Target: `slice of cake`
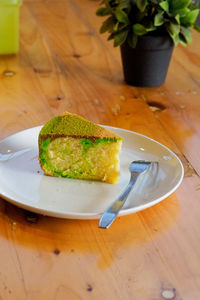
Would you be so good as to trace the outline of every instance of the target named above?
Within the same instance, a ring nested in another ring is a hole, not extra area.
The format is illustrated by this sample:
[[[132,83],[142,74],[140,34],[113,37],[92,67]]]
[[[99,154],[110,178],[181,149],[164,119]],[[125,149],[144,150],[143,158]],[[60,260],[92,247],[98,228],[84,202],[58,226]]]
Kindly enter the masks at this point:
[[[97,180],[115,184],[119,177],[119,155],[121,147],[122,139],[121,137],[114,133],[75,114],[66,112],[55,117],[44,125],[39,134],[39,159],[41,167],[46,175],[80,179]]]

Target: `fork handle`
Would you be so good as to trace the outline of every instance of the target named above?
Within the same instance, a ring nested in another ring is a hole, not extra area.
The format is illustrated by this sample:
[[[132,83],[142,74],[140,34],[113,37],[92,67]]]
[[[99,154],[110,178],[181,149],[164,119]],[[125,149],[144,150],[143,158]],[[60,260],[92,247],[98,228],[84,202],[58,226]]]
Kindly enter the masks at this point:
[[[132,173],[129,183],[124,190],[120,195],[108,208],[103,214],[100,219],[99,223],[99,227],[102,228],[108,228],[113,222],[116,218],[119,212],[123,206],[136,181],[137,181],[137,179],[140,174],[141,173]]]

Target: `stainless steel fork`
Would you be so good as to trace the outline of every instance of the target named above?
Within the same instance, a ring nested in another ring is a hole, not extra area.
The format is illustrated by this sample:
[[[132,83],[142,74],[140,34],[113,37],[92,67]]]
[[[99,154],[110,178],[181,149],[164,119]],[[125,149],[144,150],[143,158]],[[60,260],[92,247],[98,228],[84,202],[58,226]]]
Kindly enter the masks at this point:
[[[129,168],[131,175],[129,183],[122,193],[120,195],[108,208],[103,214],[100,219],[99,223],[99,227],[102,228],[108,228],[113,222],[117,216],[119,212],[123,206],[138,178],[141,174],[143,174],[152,168],[155,164],[157,168],[159,163],[155,162],[138,161],[134,161],[130,164]]]

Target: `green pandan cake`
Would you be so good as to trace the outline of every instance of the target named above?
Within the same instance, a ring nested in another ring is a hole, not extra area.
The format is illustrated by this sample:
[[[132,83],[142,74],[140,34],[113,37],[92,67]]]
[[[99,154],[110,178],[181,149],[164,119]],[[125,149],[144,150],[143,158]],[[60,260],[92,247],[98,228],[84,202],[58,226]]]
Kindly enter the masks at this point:
[[[39,134],[39,159],[41,167],[46,175],[71,178],[97,180],[115,184],[119,177],[119,155],[121,147],[122,139],[121,137],[114,133],[75,114],[66,112],[55,117],[44,125]]]

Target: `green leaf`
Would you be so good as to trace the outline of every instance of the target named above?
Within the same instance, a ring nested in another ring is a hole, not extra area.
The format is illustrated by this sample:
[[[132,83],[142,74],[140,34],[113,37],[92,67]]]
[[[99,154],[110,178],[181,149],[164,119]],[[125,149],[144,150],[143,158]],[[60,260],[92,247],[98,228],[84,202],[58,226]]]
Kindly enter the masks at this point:
[[[177,10],[182,9],[186,7],[188,7],[192,0],[172,0],[171,3],[172,10]]]
[[[179,15],[180,17],[184,17],[186,14],[187,16],[187,14],[190,10],[187,8],[184,8],[176,10],[173,11],[173,15]]]
[[[178,24],[171,23],[167,26],[166,27],[168,32],[173,40],[173,41],[176,46],[178,44],[180,40],[179,41],[180,25]]]
[[[121,2],[120,2],[118,7],[121,9],[128,8],[130,8],[131,4],[131,0],[125,0]]]
[[[194,9],[196,10],[189,11],[185,16],[181,18],[181,23],[189,26],[190,25],[194,23],[195,23],[195,22],[197,18],[199,13],[199,9]]]
[[[130,34],[128,38],[128,43],[130,47],[135,48],[137,44],[138,38],[138,36],[134,34]]]
[[[114,47],[116,47],[122,45],[125,41],[127,37],[128,33],[128,30],[124,31],[122,31],[118,33],[117,32],[114,36]]]
[[[180,41],[179,36],[180,35],[173,36],[175,35],[172,35],[169,31],[169,34],[171,37],[176,47]]]
[[[163,16],[164,12],[163,11],[159,11],[155,16],[154,21],[154,25],[157,26],[161,26],[164,22],[164,17]]]
[[[116,31],[117,31],[119,26],[119,22],[118,22],[114,25],[113,30]]]
[[[157,30],[157,27],[153,26],[148,27],[146,29],[146,33]]]
[[[135,34],[140,36],[143,35],[147,32],[145,27],[143,25],[139,24],[134,24],[132,28],[133,28],[133,31]]]
[[[198,24],[193,24],[193,28],[200,33],[200,26],[196,25]]]
[[[123,29],[127,28],[128,25],[127,24],[119,23],[118,31],[122,31]]]
[[[170,23],[168,27],[169,30],[171,34],[175,36],[176,35],[178,35],[180,31],[180,25],[178,24]]]
[[[99,16],[104,16],[109,15],[109,10],[108,12],[107,8],[102,7],[100,8],[96,11],[96,15]]]
[[[192,41],[192,37],[190,29],[185,27],[181,26],[181,33],[184,37],[188,44],[189,42],[191,45]]]
[[[146,22],[145,26],[146,30],[146,33],[153,31],[157,29],[158,29],[154,24],[152,21],[147,21],[149,22]]]
[[[144,11],[148,3],[148,1],[146,0],[135,0],[135,2],[138,8],[141,12],[145,12]]]
[[[169,5],[168,1],[163,1],[159,3],[160,7],[166,12],[169,12]]]
[[[180,25],[180,15],[176,15],[175,18],[175,19],[178,25],[179,23]]]
[[[107,9],[111,14],[112,12],[112,7],[110,5],[110,1],[109,0],[105,0],[104,2]]]
[[[123,10],[117,9],[115,13],[115,15],[118,21],[125,24],[129,24],[129,20],[127,15]]]
[[[179,36],[180,42],[183,46],[187,46],[187,42],[185,38],[181,33]]]
[[[105,20],[100,28],[100,33],[103,33],[107,31],[110,32],[112,32],[114,23],[113,17],[109,17],[109,18]]]

